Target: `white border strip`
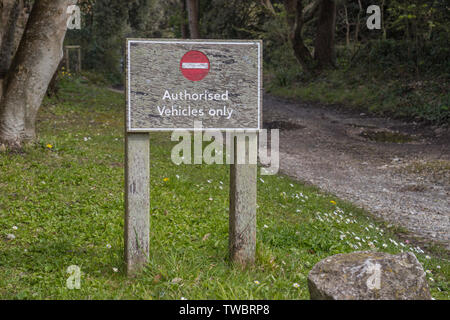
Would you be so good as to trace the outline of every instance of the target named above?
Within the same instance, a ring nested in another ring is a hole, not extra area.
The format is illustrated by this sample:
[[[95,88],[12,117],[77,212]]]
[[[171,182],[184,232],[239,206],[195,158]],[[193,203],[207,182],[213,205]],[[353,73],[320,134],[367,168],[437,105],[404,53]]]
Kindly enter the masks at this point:
[[[239,45],[257,45],[258,51],[258,93],[257,91],[258,99],[258,128],[202,128],[203,131],[260,131],[261,129],[260,119],[261,105],[261,42],[241,42],[237,41],[233,42],[227,41],[210,41],[206,42],[202,41],[175,41],[141,40],[127,40],[127,74],[128,90],[127,97],[128,111],[127,132],[140,132],[163,131],[193,131],[194,127],[182,128],[131,128],[131,82],[130,71],[131,67],[130,56],[130,43],[145,43],[168,44],[216,44]]]

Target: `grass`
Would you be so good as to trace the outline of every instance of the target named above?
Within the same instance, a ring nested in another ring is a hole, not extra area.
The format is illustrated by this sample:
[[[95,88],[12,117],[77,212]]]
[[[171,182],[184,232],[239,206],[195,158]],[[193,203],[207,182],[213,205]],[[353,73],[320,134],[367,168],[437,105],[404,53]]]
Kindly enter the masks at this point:
[[[416,75],[407,69],[405,61],[396,61],[390,64],[386,63],[385,58],[381,54],[378,60],[370,62],[364,54],[361,60],[350,64],[348,48],[337,47],[338,56],[337,60],[338,68],[331,70],[324,70],[319,76],[309,77],[304,74],[300,66],[293,56],[286,53],[286,62],[275,67],[267,66],[265,74],[268,92],[276,96],[328,104],[336,104],[342,107],[381,116],[386,116],[408,120],[421,121],[437,125],[450,124],[450,87],[448,74],[438,68]]]
[[[256,266],[243,270],[230,264],[227,257],[228,235],[228,197],[229,169],[224,165],[174,165],[170,160],[170,150],[174,144],[167,133],[151,134],[151,235],[150,260],[146,269],[133,280],[126,277],[123,264],[123,158],[123,115],[124,95],[91,85],[81,78],[62,80],[59,99],[46,100],[40,112],[38,126],[39,143],[28,146],[22,154],[0,153],[0,299],[179,299],[183,297],[190,299],[308,299],[307,276],[314,264],[329,255],[371,249],[369,241],[380,251],[398,253],[402,250],[412,250],[429,273],[432,296],[437,299],[449,299],[449,261],[439,255],[420,253],[420,249],[403,243],[385,226],[370,219],[367,213],[334,197],[280,175],[258,177],[257,249]],[[66,286],[67,270],[72,264],[81,267],[81,289],[69,290]],[[7,240],[7,234],[14,234],[15,240]]]

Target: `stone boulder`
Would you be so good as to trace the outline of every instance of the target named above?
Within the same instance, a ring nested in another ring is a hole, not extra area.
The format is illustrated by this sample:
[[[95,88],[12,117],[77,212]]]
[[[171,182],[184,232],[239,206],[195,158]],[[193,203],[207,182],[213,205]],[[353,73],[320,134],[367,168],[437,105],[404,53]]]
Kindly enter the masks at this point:
[[[430,300],[431,298],[425,272],[414,254],[410,252],[401,253],[396,255],[379,252],[365,251],[346,254],[339,254],[325,258],[319,262],[313,267],[308,276],[308,284],[311,300]]]

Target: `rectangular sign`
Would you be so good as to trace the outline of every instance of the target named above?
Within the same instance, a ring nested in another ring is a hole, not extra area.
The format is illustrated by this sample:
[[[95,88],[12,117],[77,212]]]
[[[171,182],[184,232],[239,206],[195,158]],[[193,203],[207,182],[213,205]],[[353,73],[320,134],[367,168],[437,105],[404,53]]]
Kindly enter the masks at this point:
[[[195,121],[201,121],[204,130],[260,130],[262,118],[262,40],[185,40],[127,39],[127,105],[126,120],[128,132],[139,132],[185,130],[193,130]]]

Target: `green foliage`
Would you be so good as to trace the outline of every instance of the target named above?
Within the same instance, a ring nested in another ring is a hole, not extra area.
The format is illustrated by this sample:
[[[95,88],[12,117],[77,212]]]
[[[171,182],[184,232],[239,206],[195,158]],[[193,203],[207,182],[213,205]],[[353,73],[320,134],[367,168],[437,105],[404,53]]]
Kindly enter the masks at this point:
[[[389,7],[387,9],[387,17],[385,21],[387,28],[391,30],[393,33],[400,32],[408,40],[416,40],[421,42],[431,39],[433,35],[438,35],[441,33],[449,33],[449,28],[448,21],[449,15],[449,11],[443,1],[427,0],[429,1],[417,0],[409,1],[407,2],[394,0],[389,3]]]
[[[279,86],[273,79],[268,87],[269,92],[276,95],[293,98],[298,98],[308,101],[318,101],[331,104],[338,104],[342,106],[383,116],[388,116],[400,118],[425,121],[436,124],[450,123],[449,99],[449,83],[438,79],[429,78],[422,80],[389,78],[379,74],[374,65],[370,71],[368,65],[366,69],[335,70],[324,72],[318,78],[295,82],[287,86]]]
[[[371,41],[362,47],[353,58],[353,66],[360,63],[367,64],[372,64],[382,71],[382,73],[390,77],[400,77],[404,78],[406,73],[408,77],[420,75],[439,75],[440,77],[450,79],[450,48],[444,44],[448,41],[435,40],[435,41],[426,43],[420,48],[411,45],[411,42],[406,40],[397,40],[390,39],[386,40]]]
[[[208,0],[206,1],[200,1],[201,21],[201,33],[205,38],[220,39],[253,39],[258,38],[262,30],[261,28],[267,18],[264,8],[261,6],[260,1],[252,0],[243,1],[239,0]]]
[[[416,10],[417,6],[401,4],[394,1],[389,3],[385,13],[386,18],[387,40],[383,40],[381,33],[373,33],[369,36],[365,21],[361,21],[360,38],[379,37],[375,40],[366,39],[359,43],[352,42],[348,45],[339,45],[339,41],[346,43],[345,34],[338,32],[336,49],[338,69],[323,72],[320,76],[310,77],[302,72],[300,66],[294,57],[287,38],[287,32],[283,17],[283,7],[277,7],[277,16],[266,23],[263,35],[265,42],[265,65],[266,87],[271,92],[278,95],[300,98],[306,100],[336,103],[382,115],[429,121],[436,124],[448,123],[450,119],[449,104],[450,55],[449,36],[445,31],[448,25],[443,18],[445,14],[436,10],[442,2],[436,1]],[[411,34],[405,36],[405,25],[393,24],[392,20],[409,19]],[[348,3],[348,17],[353,18],[358,9],[357,5]],[[400,16],[413,9],[417,11],[415,15],[399,19]],[[310,26],[305,29],[306,43],[310,46]],[[434,25],[431,29],[421,23],[427,19],[432,19]],[[337,19],[343,19],[341,12]],[[339,28],[346,27],[341,23]]]
[[[152,35],[153,27],[152,21],[149,18],[154,8],[155,1],[151,0],[138,0],[128,1],[106,0],[87,0],[80,3],[82,14],[82,26],[80,30],[68,30],[65,42],[68,44],[76,44],[82,46],[83,68],[85,69],[103,73],[109,82],[119,84],[123,82],[124,64],[125,53],[124,52],[125,37],[144,37]]]

